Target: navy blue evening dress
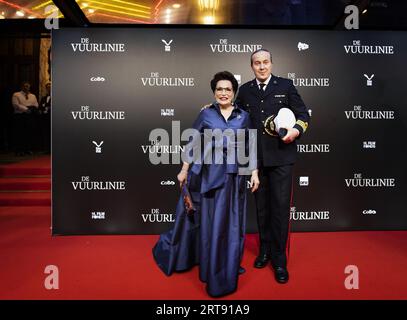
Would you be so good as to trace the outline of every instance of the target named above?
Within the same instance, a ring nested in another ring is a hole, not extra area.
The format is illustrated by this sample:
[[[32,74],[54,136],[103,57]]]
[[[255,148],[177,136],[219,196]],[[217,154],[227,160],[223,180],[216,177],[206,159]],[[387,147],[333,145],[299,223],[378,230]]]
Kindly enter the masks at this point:
[[[182,197],[178,201],[174,225],[172,229],[160,235],[159,239],[153,249],[153,257],[160,268],[167,276],[175,272],[185,271],[198,264],[200,280],[206,283],[206,289],[209,295],[216,297],[232,293],[237,289],[239,269],[243,254],[245,233],[247,193],[246,188],[247,176],[238,174],[239,164],[215,164],[193,163],[187,179],[190,193],[197,210],[192,217],[186,214]],[[237,130],[250,128],[249,114],[236,106],[227,121],[222,117],[218,104],[214,104],[209,108],[202,110],[194,124],[194,128],[203,133],[205,129]],[[225,138],[222,142],[225,151],[229,142]],[[216,147],[212,144],[208,147],[212,150]]]

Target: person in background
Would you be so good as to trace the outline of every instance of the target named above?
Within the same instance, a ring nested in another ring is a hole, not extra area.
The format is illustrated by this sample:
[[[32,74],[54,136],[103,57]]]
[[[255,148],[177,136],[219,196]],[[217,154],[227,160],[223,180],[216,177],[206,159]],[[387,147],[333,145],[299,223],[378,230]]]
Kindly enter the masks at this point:
[[[22,156],[25,154],[32,154],[32,151],[34,142],[33,138],[34,132],[34,120],[32,116],[38,109],[39,105],[36,96],[30,92],[31,84],[25,80],[21,86],[21,91],[15,92],[12,97],[12,103],[14,110],[14,124],[15,152],[17,156]]]
[[[41,136],[41,148],[46,154],[50,154],[51,138],[51,82],[47,82],[45,87],[46,89],[46,95],[42,97],[39,106],[39,120]]]

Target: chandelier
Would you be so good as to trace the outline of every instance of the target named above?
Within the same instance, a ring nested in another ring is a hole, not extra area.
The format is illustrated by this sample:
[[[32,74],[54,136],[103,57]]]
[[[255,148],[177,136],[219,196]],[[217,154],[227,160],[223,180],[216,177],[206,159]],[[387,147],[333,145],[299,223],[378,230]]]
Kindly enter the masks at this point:
[[[202,11],[213,10],[217,10],[219,7],[219,0],[198,0],[199,9]]]

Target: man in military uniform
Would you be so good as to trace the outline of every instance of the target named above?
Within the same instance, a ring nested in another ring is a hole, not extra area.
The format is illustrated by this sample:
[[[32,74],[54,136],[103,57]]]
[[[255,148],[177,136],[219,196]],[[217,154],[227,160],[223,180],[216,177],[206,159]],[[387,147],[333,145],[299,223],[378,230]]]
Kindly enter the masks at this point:
[[[258,151],[258,162],[260,185],[255,195],[258,227],[260,242],[260,250],[254,264],[255,268],[264,268],[270,260],[274,270],[276,282],[286,283],[290,277],[287,268],[286,248],[289,229],[290,209],[293,165],[297,158],[296,141],[306,130],[310,118],[306,107],[291,80],[271,75],[272,63],[272,58],[269,50],[261,49],[251,54],[251,66],[256,78],[242,85],[239,91],[236,103],[250,114],[253,124],[257,130]],[[281,138],[270,127],[271,120],[276,116],[281,108],[289,108],[295,114],[296,122],[292,128],[287,128],[287,134]]]

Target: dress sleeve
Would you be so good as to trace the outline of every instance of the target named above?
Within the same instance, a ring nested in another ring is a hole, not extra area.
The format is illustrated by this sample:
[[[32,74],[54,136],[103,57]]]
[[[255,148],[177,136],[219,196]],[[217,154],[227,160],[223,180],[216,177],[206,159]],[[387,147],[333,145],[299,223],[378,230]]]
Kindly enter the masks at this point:
[[[191,171],[196,174],[200,174],[202,167],[202,156],[203,152],[202,137],[205,121],[205,110],[202,110],[194,122],[192,128],[186,129],[191,131],[188,132],[189,142],[185,146],[184,151],[182,155],[182,160],[187,163],[192,164]]]
[[[198,116],[195,120],[193,124],[193,128],[198,131],[202,133],[203,132],[204,122],[204,114],[203,116],[204,110],[202,110],[198,115]]]
[[[257,145],[258,147],[257,140],[257,129],[254,125],[252,120],[250,116],[247,116],[246,129],[247,135],[247,141],[246,145],[248,149],[249,160],[249,164],[248,169],[251,171],[258,169],[257,156]]]
[[[244,133],[244,155],[245,163],[242,164],[242,166],[239,166],[239,175],[251,175],[252,171],[258,168],[257,159],[257,129],[253,125],[249,115],[246,113],[243,125]]]

